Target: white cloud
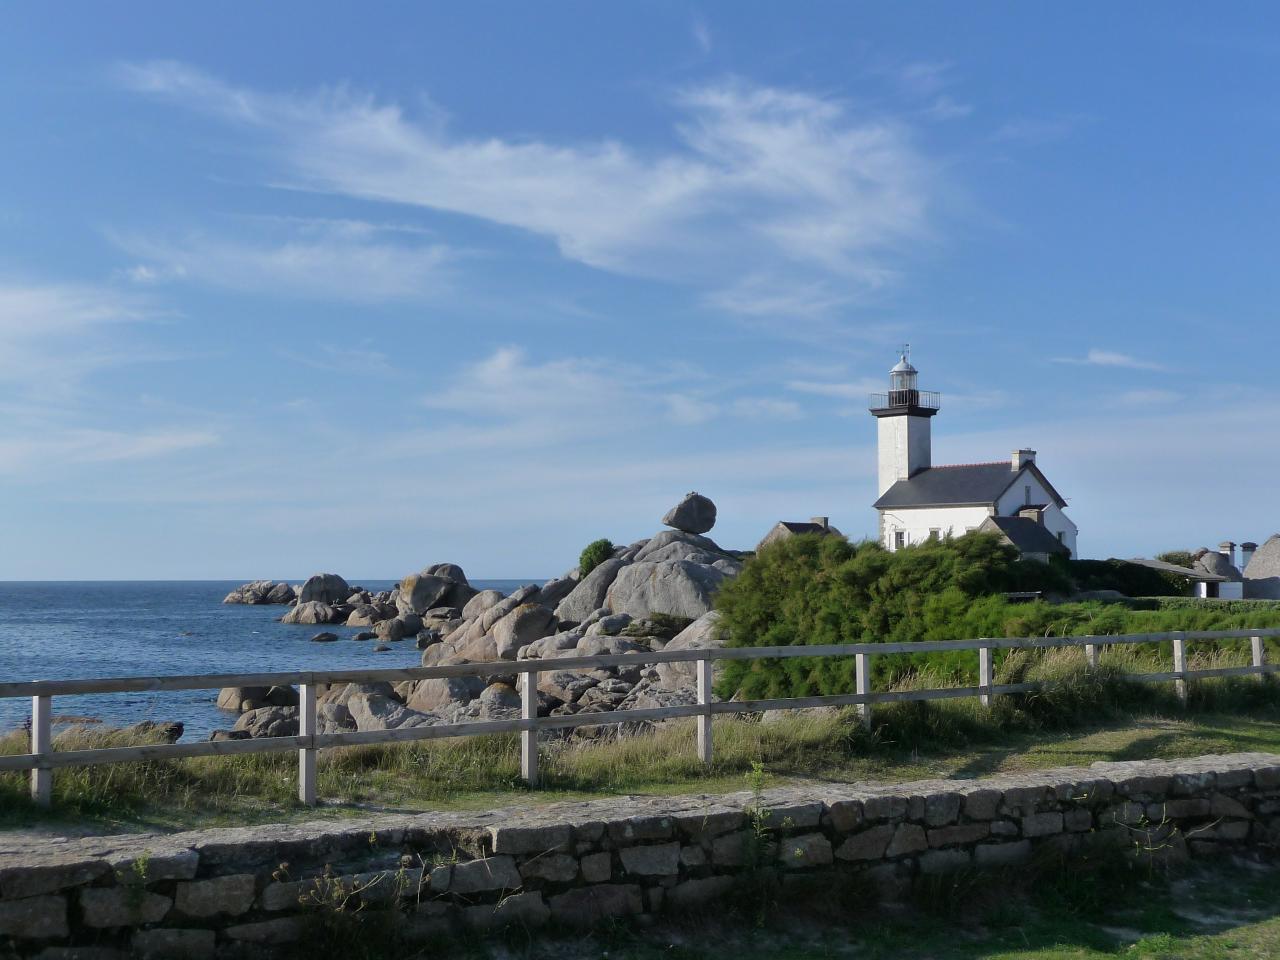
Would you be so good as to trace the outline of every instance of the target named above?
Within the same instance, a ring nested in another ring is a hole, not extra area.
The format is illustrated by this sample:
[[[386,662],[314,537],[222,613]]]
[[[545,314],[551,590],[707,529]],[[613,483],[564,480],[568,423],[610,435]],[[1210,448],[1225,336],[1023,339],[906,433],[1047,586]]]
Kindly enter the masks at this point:
[[[255,223],[255,240],[191,233],[172,239],[144,235],[111,233],[112,240],[129,255],[143,261],[125,274],[136,283],[153,284],[166,280],[187,280],[241,291],[313,299],[371,302],[419,298],[437,293],[449,282],[447,270],[454,254],[443,244],[416,241],[408,244],[396,236],[404,231],[356,221],[293,221]]]
[[[128,432],[111,430],[68,428],[16,436],[11,436],[7,427],[0,435],[0,474],[18,474],[37,468],[46,475],[51,469],[64,466],[102,464],[117,461],[148,459],[211,445],[218,442],[218,437],[214,432],[198,430],[179,430]]]
[[[1070,364],[1125,368],[1140,370],[1161,371],[1167,369],[1164,365],[1153,361],[1136,358],[1127,354],[1094,348],[1089,350],[1084,358],[1074,358],[1064,357],[1054,358],[1054,362]]]
[[[716,417],[720,409],[714,404],[694,396],[677,393],[667,395],[664,399],[670,419],[678,424],[690,426],[704,423]]]
[[[152,319],[155,315],[141,300],[124,296],[111,289],[86,286],[0,282],[0,382],[18,386],[30,394],[46,399],[66,398],[87,374],[102,367],[153,358],[144,350],[125,346],[119,333],[123,327]]]
[[[887,380],[873,380],[869,378],[862,378],[852,382],[838,382],[803,380],[791,380],[786,383],[787,389],[797,392],[812,395],[839,399],[865,401],[870,394],[887,390]]]
[[[721,289],[743,274],[823,280],[839,286],[837,300],[881,284],[895,272],[888,264],[928,234],[928,215],[937,179],[905,127],[891,119],[854,113],[845,103],[816,95],[731,80],[687,89],[677,94],[676,146],[661,151],[608,140],[578,143],[454,136],[438,115],[411,120],[401,108],[341,88],[304,96],[271,94],[235,87],[179,63],[162,62],[123,67],[121,75],[129,88],[198,109],[250,130],[270,143],[285,178],[302,188],[463,214],[550,238],[567,258],[604,269]],[[720,305],[731,311],[743,301],[727,298]]]
[[[762,397],[746,397],[734,401],[732,409],[734,414],[747,419],[788,421],[800,419],[803,415],[800,405],[793,401]]]

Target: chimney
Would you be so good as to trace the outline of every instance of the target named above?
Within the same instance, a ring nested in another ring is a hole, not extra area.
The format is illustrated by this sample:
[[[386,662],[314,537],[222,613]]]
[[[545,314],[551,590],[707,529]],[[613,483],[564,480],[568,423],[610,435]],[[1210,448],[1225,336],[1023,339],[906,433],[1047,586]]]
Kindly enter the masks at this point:
[[[1018,516],[1022,518],[1030,519],[1041,525],[1044,525],[1044,520],[1043,511],[1038,507],[1025,507],[1019,510]]]
[[[1257,548],[1257,544],[1253,542],[1245,542],[1240,544],[1241,554],[1240,567],[1241,571],[1248,567],[1250,561]]]
[[[810,522],[819,526],[824,530],[829,529],[829,517],[823,516],[811,517]]]
[[[1014,451],[1011,456],[1011,468],[1014,473],[1019,471],[1027,464],[1035,462],[1036,451],[1028,448],[1023,448]]]
[[[1219,552],[1227,558],[1228,562],[1235,567],[1235,552],[1236,544],[1231,541],[1225,541],[1219,544]]]

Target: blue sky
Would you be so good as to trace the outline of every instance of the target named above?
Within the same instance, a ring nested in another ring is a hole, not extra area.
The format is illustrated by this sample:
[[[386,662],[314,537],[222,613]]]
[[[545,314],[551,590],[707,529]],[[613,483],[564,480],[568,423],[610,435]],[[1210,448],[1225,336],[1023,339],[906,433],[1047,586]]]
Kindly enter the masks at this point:
[[[1280,17],[1270,5],[824,4],[310,4],[8,4],[0,15],[0,483],[7,505],[0,579],[294,577],[329,568],[354,578],[393,577],[447,559],[481,578],[559,574],[595,536],[626,542],[653,533],[664,509],[691,488],[717,500],[722,544],[747,548],[775,521],[824,514],[853,536],[874,531],[874,423],[864,403],[908,340],[925,387],[942,390],[935,462],[989,461],[1027,444],[1070,503],[1085,556],[1127,555],[1266,537],[1280,526],[1274,480],[1280,468],[1277,295]]]

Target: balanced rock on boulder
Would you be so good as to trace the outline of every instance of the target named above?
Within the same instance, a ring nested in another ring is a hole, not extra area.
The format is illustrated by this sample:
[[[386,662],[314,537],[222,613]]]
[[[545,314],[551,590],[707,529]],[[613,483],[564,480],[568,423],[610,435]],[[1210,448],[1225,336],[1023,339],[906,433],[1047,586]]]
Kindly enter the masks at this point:
[[[702,534],[712,529],[716,521],[717,510],[715,505],[710,499],[695,492],[690,492],[674,507],[665,514],[662,519],[663,524],[688,533]]]

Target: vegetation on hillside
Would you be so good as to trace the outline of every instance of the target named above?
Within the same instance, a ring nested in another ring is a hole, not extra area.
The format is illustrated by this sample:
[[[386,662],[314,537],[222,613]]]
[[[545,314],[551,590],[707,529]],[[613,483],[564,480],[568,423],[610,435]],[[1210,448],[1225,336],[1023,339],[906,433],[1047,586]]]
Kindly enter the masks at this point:
[[[579,575],[583,579],[600,564],[611,557],[615,548],[610,540],[602,538],[589,543],[582,551],[579,560]]]
[[[1005,596],[1008,592],[1040,591],[1047,595],[1069,595],[1075,586],[1068,567],[1019,560],[1015,551],[990,534],[971,534],[964,537],[929,542],[891,553],[872,542],[853,544],[839,538],[805,535],[774,543],[747,561],[741,576],[723,586],[717,598],[730,646],[768,646],[927,641],[978,638],[1110,634],[1280,626],[1280,604],[1263,607],[1176,606],[1174,597],[1142,604],[1156,609],[1134,609],[1136,605],[1109,603],[1016,602]],[[718,692],[755,698],[847,693],[853,689],[853,658],[797,658],[786,660],[726,661]],[[976,658],[966,651],[943,654],[875,657],[872,662],[877,684],[890,683],[925,667],[957,681],[973,678]],[[1151,585],[1135,574],[1133,582],[1148,590]],[[1096,576],[1099,568],[1087,567],[1086,575]]]

